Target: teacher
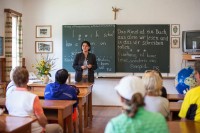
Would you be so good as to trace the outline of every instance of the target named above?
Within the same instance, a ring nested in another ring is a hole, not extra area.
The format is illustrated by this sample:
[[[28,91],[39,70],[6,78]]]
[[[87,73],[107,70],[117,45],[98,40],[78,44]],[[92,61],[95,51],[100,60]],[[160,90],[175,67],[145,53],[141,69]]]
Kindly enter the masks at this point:
[[[93,84],[94,80],[94,69],[95,71],[98,67],[97,64],[96,57],[95,55],[89,52],[91,48],[90,42],[87,41],[83,41],[81,44],[82,52],[77,54],[76,55],[73,63],[73,67],[75,70],[75,81],[78,82],[92,82]]]

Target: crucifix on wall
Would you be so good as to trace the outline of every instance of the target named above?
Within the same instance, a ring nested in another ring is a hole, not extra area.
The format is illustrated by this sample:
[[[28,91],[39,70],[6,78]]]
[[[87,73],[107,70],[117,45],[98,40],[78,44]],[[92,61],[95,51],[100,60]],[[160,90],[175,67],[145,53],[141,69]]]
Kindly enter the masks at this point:
[[[114,20],[116,20],[116,16],[118,11],[122,9],[116,7],[112,7],[112,11],[114,12]]]

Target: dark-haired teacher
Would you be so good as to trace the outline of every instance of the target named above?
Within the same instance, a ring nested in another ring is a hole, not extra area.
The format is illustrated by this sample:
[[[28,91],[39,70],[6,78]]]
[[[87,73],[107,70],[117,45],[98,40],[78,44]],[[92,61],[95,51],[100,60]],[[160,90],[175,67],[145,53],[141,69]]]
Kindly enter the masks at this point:
[[[78,82],[92,82],[93,84],[94,80],[94,69],[95,71],[98,67],[97,64],[96,57],[95,55],[89,52],[91,48],[91,46],[89,42],[87,41],[83,41],[81,44],[82,52],[77,54],[76,55],[76,56],[73,63],[73,67],[75,70],[75,81]]]

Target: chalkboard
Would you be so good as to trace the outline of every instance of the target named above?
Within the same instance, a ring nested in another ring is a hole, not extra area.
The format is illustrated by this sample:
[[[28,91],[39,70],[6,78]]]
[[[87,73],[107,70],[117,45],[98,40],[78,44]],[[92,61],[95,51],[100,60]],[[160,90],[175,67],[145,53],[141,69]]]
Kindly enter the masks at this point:
[[[91,53],[95,54],[97,58],[98,67],[97,72],[115,72],[115,25],[63,25],[62,29],[63,41],[62,39],[63,45],[62,43],[63,51],[63,60],[62,58],[63,68],[66,68],[69,72],[74,72],[72,65],[74,59],[76,54],[80,52],[81,52],[81,42],[85,40],[89,41],[91,45]]]
[[[169,39],[170,35],[169,28],[170,30],[170,25],[117,25],[116,28],[116,71],[119,72],[144,72],[145,70],[152,69],[159,69],[163,73],[167,72],[168,74],[169,70],[170,43]]]
[[[0,56],[3,56],[4,53],[3,52],[4,47],[3,44],[3,37],[0,37]]]

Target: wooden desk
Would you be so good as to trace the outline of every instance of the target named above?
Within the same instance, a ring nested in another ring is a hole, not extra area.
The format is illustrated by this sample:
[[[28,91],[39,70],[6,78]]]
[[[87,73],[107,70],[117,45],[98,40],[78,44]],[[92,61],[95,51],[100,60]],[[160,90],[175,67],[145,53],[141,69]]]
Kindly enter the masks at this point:
[[[73,104],[77,101],[67,100],[40,100],[41,105],[48,120],[57,120],[60,125],[63,129],[65,133],[66,131],[66,124],[68,127],[68,132],[70,133],[74,132],[72,131],[73,127],[72,122]],[[0,107],[5,107],[5,98],[0,98]],[[67,120],[67,125],[66,123]]]
[[[173,120],[173,113],[175,112],[179,112],[181,108],[182,104],[182,102],[169,102],[169,107],[170,113],[169,120]]]
[[[92,88],[93,84],[91,83],[70,83],[70,85],[74,85],[79,88],[80,92],[78,96],[79,102],[78,106],[79,112],[79,132],[82,133],[83,133],[83,127],[87,127],[88,125],[88,115],[91,121],[92,119]],[[46,84],[37,84],[33,83],[35,84],[28,84],[29,88],[30,86],[30,91],[35,94],[39,96],[39,97],[44,99],[44,91]],[[83,115],[84,117],[84,123],[83,120]],[[89,114],[88,112],[89,110]],[[84,116],[83,114],[84,112]]]
[[[187,120],[189,121],[168,121],[169,132],[172,133],[200,133],[200,123],[198,122],[191,121]]]
[[[88,96],[88,108],[90,121],[91,123],[92,119],[92,93],[93,83],[70,83],[70,85],[74,85],[79,88],[80,91],[88,90],[86,91],[90,92]]]
[[[7,114],[2,114],[4,115],[0,115],[0,119],[6,122],[6,127],[5,131],[1,132],[4,133],[31,133],[31,126],[32,122],[33,122],[37,120],[36,118],[28,117],[21,117],[11,116]]]
[[[167,99],[170,101],[174,101],[183,100],[185,95],[183,94],[167,94]]]

